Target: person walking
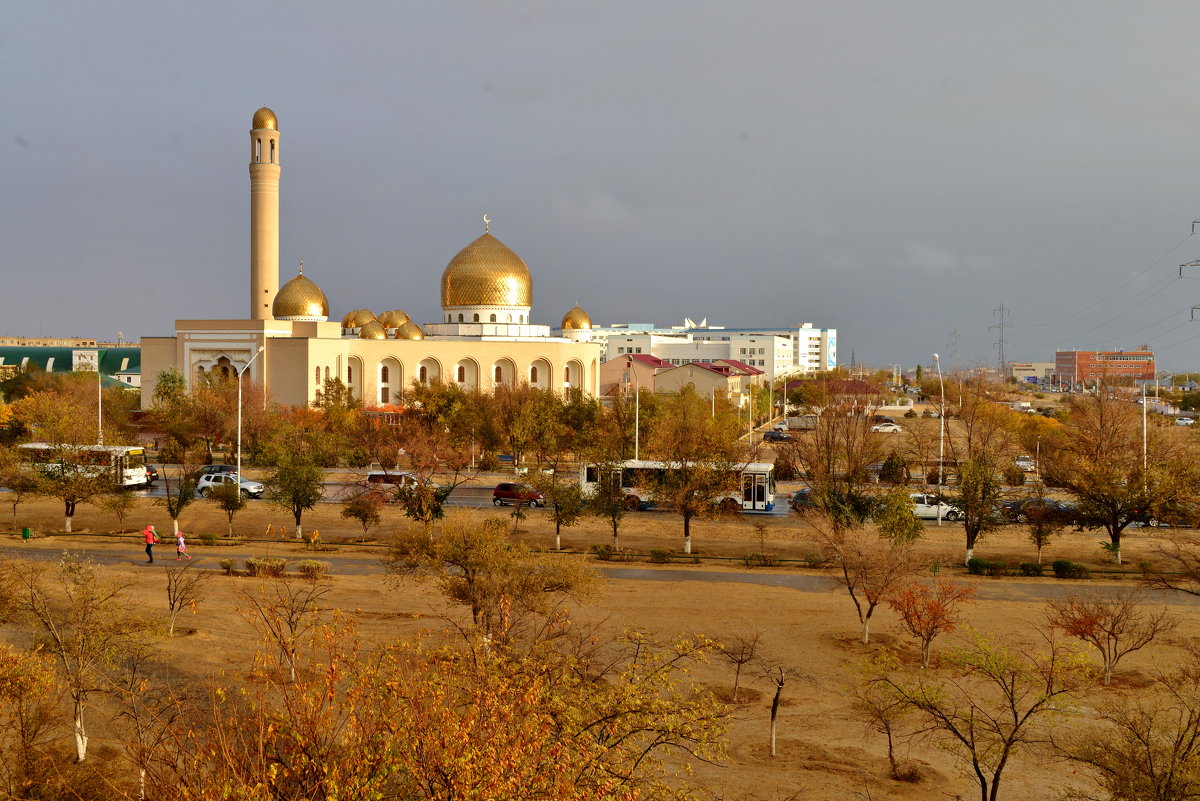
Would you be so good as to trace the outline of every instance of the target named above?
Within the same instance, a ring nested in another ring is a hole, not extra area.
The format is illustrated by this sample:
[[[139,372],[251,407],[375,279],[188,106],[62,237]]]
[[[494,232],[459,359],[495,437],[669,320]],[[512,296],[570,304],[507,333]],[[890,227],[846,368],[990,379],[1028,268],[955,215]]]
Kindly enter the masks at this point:
[[[159,538],[153,525],[148,525],[143,532],[145,543],[145,551],[148,557],[148,563],[153,563],[153,546],[159,542]]]
[[[184,534],[181,530],[176,534],[177,554],[177,561],[179,561],[185,556],[189,562],[191,557],[186,551],[186,546]]]

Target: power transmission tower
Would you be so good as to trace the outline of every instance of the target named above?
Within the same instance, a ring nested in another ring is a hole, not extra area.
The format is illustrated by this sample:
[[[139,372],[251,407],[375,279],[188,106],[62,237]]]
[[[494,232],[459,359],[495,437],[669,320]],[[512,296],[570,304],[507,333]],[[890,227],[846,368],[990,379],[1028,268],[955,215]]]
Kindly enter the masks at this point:
[[[947,344],[951,353],[951,373],[957,373],[957,351],[958,335],[957,328],[950,333],[950,340]]]
[[[998,330],[998,372],[1001,379],[1007,378],[1007,364],[1005,356],[1005,347],[1006,343],[1005,332],[1006,328],[1011,327],[1006,324],[1005,317],[1007,310],[1003,301],[998,308],[993,310],[993,313],[999,315],[999,322],[989,326],[989,330]]]

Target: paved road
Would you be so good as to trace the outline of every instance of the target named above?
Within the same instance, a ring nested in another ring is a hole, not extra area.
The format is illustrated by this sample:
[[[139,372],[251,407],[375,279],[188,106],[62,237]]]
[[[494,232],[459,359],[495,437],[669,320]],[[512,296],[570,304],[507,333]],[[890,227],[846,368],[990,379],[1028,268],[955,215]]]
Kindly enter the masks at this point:
[[[836,591],[841,584],[834,576],[811,573],[772,573],[752,571],[720,571],[689,567],[663,568],[619,567],[603,565],[597,567],[606,578],[622,581],[660,581],[673,582],[692,581],[748,584],[789,588],[800,592],[815,593]],[[984,600],[1041,602],[1048,599],[1057,599],[1098,586],[1074,582],[1010,579],[980,580],[977,598]],[[167,536],[159,547],[160,557],[153,567],[145,563],[142,543],[131,534],[128,547],[94,547],[83,541],[68,550],[81,554],[99,564],[140,564],[149,569],[175,564],[172,545]],[[330,563],[330,573],[336,575],[380,575],[383,571],[380,560],[386,553],[385,547],[377,547],[377,553],[351,553],[321,552],[311,556]],[[192,549],[196,568],[218,570],[217,557],[243,558],[264,552],[262,546],[249,545],[242,547],[225,547],[214,553],[202,548]],[[17,543],[12,545],[0,545],[0,554],[50,561],[60,557],[63,548],[24,547]],[[1175,606],[1200,606],[1200,598],[1177,592],[1155,591],[1151,600]],[[277,546],[281,549],[291,544],[280,542]],[[955,577],[965,582],[967,577]]]

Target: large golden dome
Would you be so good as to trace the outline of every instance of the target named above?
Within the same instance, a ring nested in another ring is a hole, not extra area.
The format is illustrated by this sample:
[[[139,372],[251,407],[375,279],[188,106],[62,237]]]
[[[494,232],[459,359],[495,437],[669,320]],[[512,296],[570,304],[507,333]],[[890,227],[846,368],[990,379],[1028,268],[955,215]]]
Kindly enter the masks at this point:
[[[402,325],[410,320],[410,316],[400,310],[386,311],[379,315],[377,319],[385,328],[392,329],[398,328]]]
[[[263,129],[274,130],[278,130],[278,125],[275,113],[269,107],[262,107],[255,112],[252,122],[252,130],[259,130]]]
[[[424,340],[424,334],[419,325],[410,320],[401,325],[396,331],[394,339]]]
[[[562,330],[590,330],[593,326],[589,315],[580,306],[576,305],[564,315],[561,326]]]
[[[460,251],[447,265],[441,279],[443,308],[467,306],[532,307],[532,279],[527,266],[517,254],[489,233],[485,233]]]
[[[275,297],[272,308],[272,316],[278,319],[327,319],[329,312],[328,300],[320,287],[301,273],[281,287]]]

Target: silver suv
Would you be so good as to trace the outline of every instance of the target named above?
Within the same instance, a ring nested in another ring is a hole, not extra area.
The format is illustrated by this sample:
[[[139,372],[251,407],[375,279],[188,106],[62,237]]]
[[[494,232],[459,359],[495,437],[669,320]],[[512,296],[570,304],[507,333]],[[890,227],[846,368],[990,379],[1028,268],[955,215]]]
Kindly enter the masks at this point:
[[[260,498],[266,489],[262,483],[243,479],[239,481],[237,473],[221,472],[202,475],[197,482],[197,493],[202,497],[208,497],[214,487],[226,485],[238,485],[243,497]]]

